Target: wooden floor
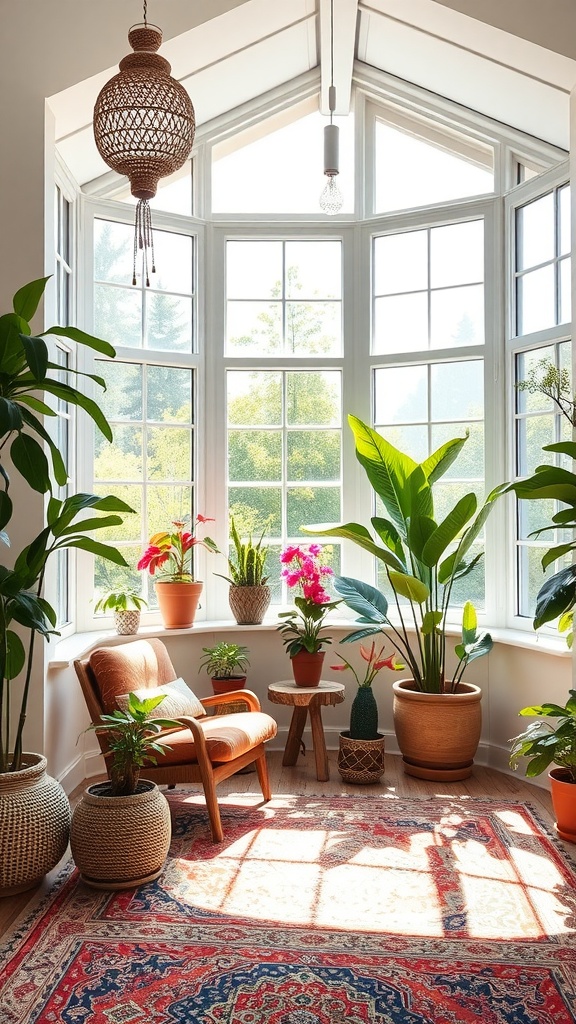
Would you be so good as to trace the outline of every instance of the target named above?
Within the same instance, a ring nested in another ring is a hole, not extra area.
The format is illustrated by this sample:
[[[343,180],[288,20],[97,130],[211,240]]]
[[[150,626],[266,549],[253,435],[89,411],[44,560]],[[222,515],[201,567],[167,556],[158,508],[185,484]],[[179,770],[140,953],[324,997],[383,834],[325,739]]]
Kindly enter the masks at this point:
[[[386,772],[379,784],[359,787],[342,784],[336,768],[336,751],[329,751],[329,757],[331,778],[327,783],[316,780],[313,750],[308,750],[293,767],[282,767],[282,751],[269,752],[268,759],[272,791],[274,795],[352,795],[357,792],[363,796],[392,794],[398,796],[429,798],[435,796],[462,796],[496,798],[529,802],[547,821],[553,822],[551,800],[547,790],[528,784],[522,776],[512,776],[487,768],[475,766],[472,778],[462,782],[437,784],[411,778],[403,772],[400,756],[386,754]],[[17,896],[0,899],[0,937],[26,906],[27,902],[49,886],[57,868],[44,881],[39,888]],[[255,772],[237,775],[218,786],[218,794],[259,792]],[[80,787],[71,797],[73,805],[79,797],[84,787]],[[573,844],[566,844],[566,849],[574,856],[576,851]],[[99,780],[91,779],[91,783]]]

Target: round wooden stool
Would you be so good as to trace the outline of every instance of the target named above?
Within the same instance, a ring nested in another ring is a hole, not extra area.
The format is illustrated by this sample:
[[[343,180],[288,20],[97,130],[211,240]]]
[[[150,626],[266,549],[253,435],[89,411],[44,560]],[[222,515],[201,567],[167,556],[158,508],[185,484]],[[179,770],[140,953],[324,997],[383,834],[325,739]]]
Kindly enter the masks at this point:
[[[294,707],[282,762],[283,766],[291,766],[296,764],[302,741],[302,737],[308,713],[309,713],[316,767],[317,780],[322,781],[329,781],[329,768],[321,712],[322,706],[330,705],[334,706],[344,701],[345,685],[322,679],[317,687],[300,687],[290,680],[283,680],[269,685],[268,690],[268,698],[272,703]]]

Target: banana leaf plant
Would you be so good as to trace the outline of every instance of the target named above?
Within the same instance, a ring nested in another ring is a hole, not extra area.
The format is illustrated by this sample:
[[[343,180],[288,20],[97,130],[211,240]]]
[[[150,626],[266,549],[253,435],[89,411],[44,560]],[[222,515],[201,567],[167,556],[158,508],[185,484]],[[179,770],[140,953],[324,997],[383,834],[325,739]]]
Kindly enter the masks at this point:
[[[576,473],[559,466],[539,465],[531,477],[509,485],[507,489],[513,491],[519,499],[536,500],[555,500],[566,506],[553,515],[549,524],[531,533],[530,537],[535,538],[554,530],[571,531],[571,539],[551,547],[544,554],[541,561],[544,572],[556,560],[576,551]],[[559,618],[558,629],[566,634],[568,645],[572,647],[573,633],[573,608],[576,603],[576,564],[570,564],[545,580],[537,596],[533,625],[536,630],[547,623]],[[543,450],[567,456],[572,460],[576,460],[576,441],[564,441],[544,446]]]
[[[132,509],[117,497],[80,493],[61,499],[54,492],[67,483],[68,475],[62,454],[39,417],[55,417],[59,412],[49,404],[50,399],[83,409],[109,441],[113,438],[110,426],[97,403],[64,379],[67,374],[77,373],[50,361],[44,337],[33,336],[29,322],[35,314],[49,278],[42,278],[21,288],[13,298],[13,312],[0,316],[0,544],[10,548],[9,525],[15,516],[26,517],[26,498],[14,504],[10,492],[10,477],[3,459],[8,451],[12,465],[32,490],[42,495],[48,494],[45,528],[18,554],[10,554],[11,567],[0,563],[0,772],[18,771],[22,764],[22,741],[30,689],[35,637],[57,635],[55,610],[41,595],[47,560],[53,552],[67,548],[81,549],[123,566],[127,564],[117,549],[92,538],[92,532],[120,525],[123,521],[120,513],[131,513]],[[111,345],[74,327],[55,326],[42,333],[67,338],[111,358],[116,354]],[[87,377],[105,389],[104,378],[91,374],[78,374]],[[28,632],[24,641],[12,627],[15,623]],[[22,685],[19,706],[13,692],[16,684]],[[10,730],[18,711],[14,739]]]
[[[475,493],[465,494],[439,523],[435,520],[433,485],[452,465],[466,442],[468,435],[448,441],[421,463],[417,463],[352,414],[348,419],[355,438],[356,455],[386,514],[371,517],[372,532],[362,524],[348,523],[335,527],[307,527],[304,532],[350,540],[377,558],[383,565],[394,601],[394,612],[390,616],[388,599],[378,588],[348,577],[335,577],[334,588],[348,606],[359,615],[360,628],[347,636],[343,642],[354,642],[383,631],[406,663],[417,690],[429,693],[450,693],[455,691],[468,664],[491,650],[492,640],[489,634],[479,631],[474,606],[467,601],[463,610],[461,642],[455,648],[457,667],[449,679],[447,671],[447,616],[453,585],[468,576],[481,560],[483,552],[473,554],[473,545],[479,538],[494,501],[503,488],[496,488],[479,510]]]

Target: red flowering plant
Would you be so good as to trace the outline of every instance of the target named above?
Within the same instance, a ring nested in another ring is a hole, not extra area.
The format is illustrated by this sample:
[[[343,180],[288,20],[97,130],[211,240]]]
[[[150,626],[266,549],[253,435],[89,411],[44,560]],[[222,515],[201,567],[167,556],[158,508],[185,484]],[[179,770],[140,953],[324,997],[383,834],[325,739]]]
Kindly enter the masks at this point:
[[[360,645],[359,650],[361,656],[366,663],[365,673],[363,679],[349,661],[339,654],[342,664],[330,666],[332,670],[340,671],[351,670],[359,687],[352,704],[350,719],[350,729],[346,735],[353,739],[362,739],[371,740],[379,738],[378,727],[378,707],[372,689],[372,683],[379,672],[384,668],[388,668],[394,671],[404,670],[405,666],[397,661],[394,651],[388,658],[384,658],[384,644],[377,652],[374,640],[370,648]]]
[[[290,658],[302,651],[317,653],[323,645],[331,643],[331,638],[322,633],[325,616],[341,602],[332,600],[324,585],[326,578],[333,576],[333,570],[323,562],[322,545],[311,544],[306,547],[289,546],[281,553],[280,560],[284,567],[281,574],[290,589],[295,589],[300,591],[294,599],[295,608],[291,611],[279,613],[279,617],[287,620],[276,628],[283,634],[283,643]]]
[[[165,582],[194,582],[192,568],[192,552],[195,546],[199,545],[215,553],[219,553],[219,549],[210,537],[199,538],[195,536],[197,526],[216,520],[198,514],[191,530],[185,530],[186,520],[175,520],[172,524],[174,529],[170,532],[164,531],[154,534],[151,538],[148,546],[137,565],[138,570],[148,570],[152,576],[158,571],[159,578]]]

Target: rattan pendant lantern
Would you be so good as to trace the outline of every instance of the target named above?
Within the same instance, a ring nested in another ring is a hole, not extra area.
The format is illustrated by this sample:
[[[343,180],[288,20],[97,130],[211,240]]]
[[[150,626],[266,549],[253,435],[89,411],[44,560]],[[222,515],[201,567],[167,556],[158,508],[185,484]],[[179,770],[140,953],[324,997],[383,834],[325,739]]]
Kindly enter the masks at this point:
[[[149,200],[155,196],[159,179],[179,169],[191,153],[195,130],[195,115],[193,105],[184,87],[172,77],[170,63],[157,53],[162,41],[162,30],[146,21],[147,4],[144,0],[144,22],[131,27],[127,36],[134,52],[120,60],[119,71],[101,90],[95,103],[93,124],[95,140],[99,153],[109,167],[129,178],[132,195],[137,199],[132,283],[136,285],[136,262],[138,249],[142,250],[143,277],[149,286],[148,250],[151,258],[151,273],[155,272],[151,219]]]

